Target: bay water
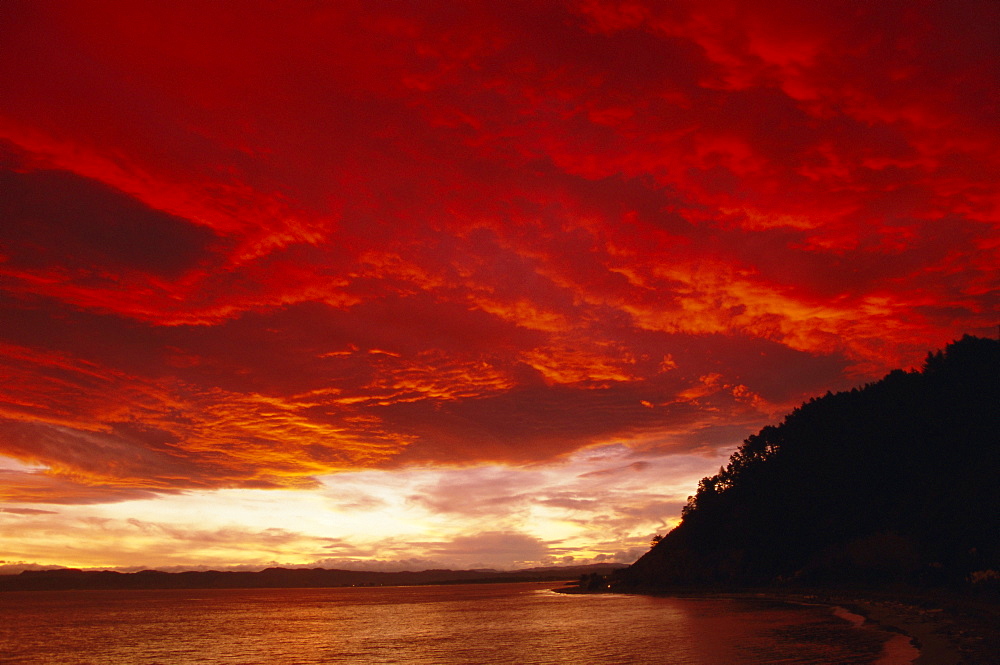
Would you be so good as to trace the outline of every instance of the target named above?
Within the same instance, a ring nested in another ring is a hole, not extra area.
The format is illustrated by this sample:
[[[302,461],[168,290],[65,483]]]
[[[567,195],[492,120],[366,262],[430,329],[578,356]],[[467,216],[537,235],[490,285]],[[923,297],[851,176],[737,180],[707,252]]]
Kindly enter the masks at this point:
[[[552,592],[553,583],[303,589],[137,590],[122,591],[10,592],[0,594],[0,663],[60,665],[152,665],[229,664],[308,665],[324,663],[377,664],[753,665],[766,663],[828,665],[896,664],[910,662],[907,640],[828,607],[784,603],[754,599],[657,597],[634,595],[571,595]]]

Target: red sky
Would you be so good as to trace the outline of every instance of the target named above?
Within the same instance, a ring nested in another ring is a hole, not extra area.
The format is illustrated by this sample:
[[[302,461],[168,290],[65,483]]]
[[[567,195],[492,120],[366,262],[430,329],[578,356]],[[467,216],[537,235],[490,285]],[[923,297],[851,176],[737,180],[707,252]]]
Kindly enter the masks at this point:
[[[520,2],[62,2],[7,0],[0,11],[0,526],[2,567],[27,563],[99,566],[345,562],[515,565],[558,561],[629,560],[675,521],[686,497],[747,436],[809,397],[876,379],[892,368],[918,366],[926,352],[965,334],[996,334],[1000,179],[1000,6],[992,0],[947,2],[636,1]]]

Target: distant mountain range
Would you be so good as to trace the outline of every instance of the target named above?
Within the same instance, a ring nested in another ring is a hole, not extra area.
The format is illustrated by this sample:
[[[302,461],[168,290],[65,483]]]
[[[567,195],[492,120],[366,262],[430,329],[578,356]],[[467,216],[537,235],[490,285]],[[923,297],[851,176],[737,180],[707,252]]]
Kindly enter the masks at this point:
[[[359,571],[315,568],[311,569],[269,568],[258,572],[196,571],[173,573],[151,570],[129,573],[109,571],[87,571],[76,569],[28,570],[16,575],[0,575],[0,591],[33,591],[99,589],[179,589],[232,588],[302,588],[358,586],[403,586],[410,585],[570,580],[588,574],[608,575],[626,565],[613,563],[563,567],[543,567],[509,571],[483,570],[434,570],[393,572]]]
[[[611,588],[623,590],[783,584],[854,586],[1000,586],[1000,342],[968,336],[927,357],[921,371],[893,371],[877,383],[808,401],[786,417],[780,425],[767,427],[745,440],[719,474],[703,479],[684,511],[682,522],[634,564],[611,578]]]

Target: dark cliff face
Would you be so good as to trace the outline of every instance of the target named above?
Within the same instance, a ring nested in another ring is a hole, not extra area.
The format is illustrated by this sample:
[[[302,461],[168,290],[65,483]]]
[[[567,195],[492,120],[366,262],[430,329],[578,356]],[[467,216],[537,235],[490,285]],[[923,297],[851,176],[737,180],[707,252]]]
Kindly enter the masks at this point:
[[[890,583],[963,585],[978,572],[1000,568],[1000,341],[967,337],[928,357],[921,372],[894,371],[877,383],[812,400],[790,413],[780,425],[767,427],[744,442],[719,474],[702,480],[685,510],[683,521],[647,554],[618,576],[618,587],[732,586],[776,583],[879,585]]]

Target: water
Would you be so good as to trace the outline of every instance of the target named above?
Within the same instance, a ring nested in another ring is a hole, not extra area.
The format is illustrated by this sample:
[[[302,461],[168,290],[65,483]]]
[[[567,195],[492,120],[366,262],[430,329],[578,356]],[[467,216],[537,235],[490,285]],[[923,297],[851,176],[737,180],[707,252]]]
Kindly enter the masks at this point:
[[[898,638],[837,615],[827,607],[795,605],[753,600],[669,598],[638,596],[556,594],[539,583],[413,587],[307,589],[12,592],[0,594],[0,664],[127,665],[247,664],[306,665],[321,663],[382,664],[512,664],[746,665],[763,663],[837,665],[907,662],[892,655],[891,644],[899,652]]]

